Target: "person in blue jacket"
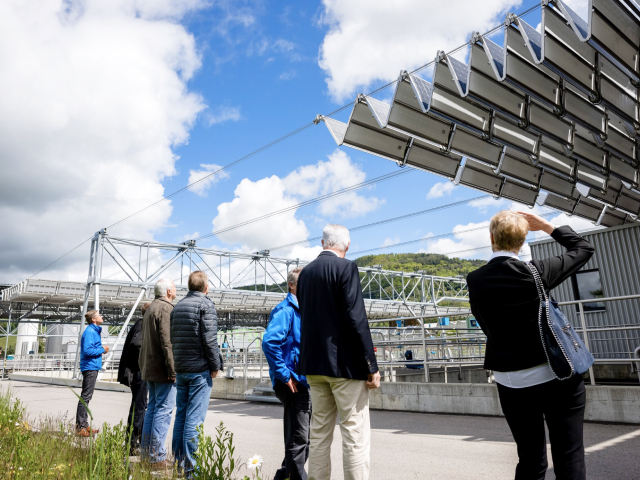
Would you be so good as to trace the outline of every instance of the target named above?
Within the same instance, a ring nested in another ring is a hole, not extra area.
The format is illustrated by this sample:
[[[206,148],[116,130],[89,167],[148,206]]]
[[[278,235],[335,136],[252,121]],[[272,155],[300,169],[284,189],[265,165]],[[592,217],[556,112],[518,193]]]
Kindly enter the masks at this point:
[[[82,382],[82,386],[81,397],[84,403],[80,399],[78,402],[76,418],[76,426],[77,434],[84,437],[88,437],[100,430],[96,429],[91,431],[88,420],[87,406],[92,398],[98,374],[102,367],[102,354],[109,352],[109,347],[102,345],[101,333],[102,329],[103,318],[97,310],[90,310],[85,314],[85,318],[88,324],[82,335],[80,348],[80,368],[83,377]]]
[[[298,267],[289,273],[287,279],[289,293],[285,299],[272,310],[267,328],[263,338],[262,347],[270,368],[269,372],[275,393],[284,406],[283,422],[284,426],[285,456],[281,468],[277,470],[274,479],[279,480],[289,479],[307,480],[307,475],[304,466],[309,454],[309,438],[311,414],[311,401],[309,388],[305,376],[296,373],[300,354],[300,325],[301,321],[296,293],[298,276],[302,268]]]

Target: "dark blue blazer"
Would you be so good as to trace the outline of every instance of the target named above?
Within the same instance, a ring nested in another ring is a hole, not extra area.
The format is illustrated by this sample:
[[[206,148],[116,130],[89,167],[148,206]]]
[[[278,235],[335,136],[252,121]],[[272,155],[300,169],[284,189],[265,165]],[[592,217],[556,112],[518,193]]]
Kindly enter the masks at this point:
[[[484,368],[502,372],[527,369],[547,362],[538,327],[538,313],[540,301],[534,279],[525,262],[509,257],[497,257],[478,269],[468,274],[467,281],[471,309],[487,338],[487,343]],[[533,260],[547,291],[552,290],[584,266],[594,253],[594,247],[567,225],[555,229],[551,234],[552,238],[568,250],[561,255],[541,260]]]
[[[338,257],[332,252],[325,250],[313,261],[302,269],[298,278],[297,293],[301,317],[301,333],[300,362],[298,373],[306,375],[322,375],[331,377],[364,380],[368,380],[368,375],[379,371],[376,360],[365,308],[357,265],[352,261]]]

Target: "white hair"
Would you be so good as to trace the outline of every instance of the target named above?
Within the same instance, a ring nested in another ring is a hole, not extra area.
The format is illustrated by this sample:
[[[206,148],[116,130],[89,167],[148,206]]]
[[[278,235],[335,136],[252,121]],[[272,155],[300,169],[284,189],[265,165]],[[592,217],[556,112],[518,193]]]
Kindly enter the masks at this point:
[[[345,252],[350,242],[350,235],[348,229],[342,225],[330,224],[323,228],[323,235],[322,239],[324,244],[324,249],[334,248]]]
[[[172,280],[167,278],[164,278],[157,281],[154,287],[154,291],[155,297],[164,297],[167,295],[167,291],[174,288],[174,284]]]

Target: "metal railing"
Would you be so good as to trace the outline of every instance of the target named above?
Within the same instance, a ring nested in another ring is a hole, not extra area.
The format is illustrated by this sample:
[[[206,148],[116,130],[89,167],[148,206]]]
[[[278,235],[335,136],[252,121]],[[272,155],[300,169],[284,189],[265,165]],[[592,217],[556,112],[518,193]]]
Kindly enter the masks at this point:
[[[15,373],[20,373],[44,377],[68,379],[72,379],[75,363],[75,353],[42,353],[40,354],[15,355],[10,366],[11,370]],[[102,369],[99,374],[99,380],[104,381],[116,382],[119,365],[119,360],[115,360],[110,363],[106,369]]]
[[[448,382],[449,372],[476,367],[482,369],[486,348],[486,337],[479,327],[468,327],[467,320],[471,312],[465,311],[454,317],[468,317],[460,321],[453,320],[450,326],[439,326],[436,320],[443,318],[441,314],[369,320],[373,342],[383,381],[394,381],[409,376],[422,376],[423,382],[430,382],[430,370],[437,369],[444,373],[444,381]],[[226,377],[233,378],[239,370],[246,383],[249,378],[268,379],[268,367],[262,349],[264,329],[256,329],[218,333],[218,343],[224,360]],[[47,373],[52,377],[71,377],[75,360],[75,353],[57,353],[51,354],[14,355],[12,368],[14,372]],[[588,349],[592,343],[601,340],[592,338],[591,333],[624,331],[640,331],[640,325],[601,327],[586,327],[584,305],[597,302],[613,302],[640,298],[639,294],[635,295],[561,302],[560,306],[577,305],[580,323],[575,329],[582,337]],[[640,347],[633,352],[629,352],[627,358],[600,357],[595,360],[596,364],[628,364],[640,374]],[[100,374],[101,380],[116,381],[119,361],[114,360]],[[589,371],[590,384],[596,385],[592,367]],[[419,325],[406,325],[410,321],[415,321]],[[410,349],[412,360],[406,355]],[[488,383],[493,379],[488,375]]]

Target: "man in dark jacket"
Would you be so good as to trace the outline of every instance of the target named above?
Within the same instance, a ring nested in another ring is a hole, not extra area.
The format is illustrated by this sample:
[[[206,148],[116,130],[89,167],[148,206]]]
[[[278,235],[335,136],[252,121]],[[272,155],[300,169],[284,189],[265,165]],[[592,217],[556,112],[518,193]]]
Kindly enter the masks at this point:
[[[217,341],[217,315],[214,303],[207,296],[209,288],[207,275],[201,271],[195,271],[190,274],[188,281],[189,292],[175,307],[171,315],[171,341],[176,372],[177,388],[177,409],[174,427],[172,445],[178,467],[182,469],[187,479],[191,476],[194,468],[194,455],[198,445],[197,427],[204,422],[209,404],[212,382],[222,368],[222,360]]]
[[[139,319],[128,332],[123,348],[118,371],[118,382],[131,388],[132,398],[129,412],[127,426],[127,433],[131,432],[130,455],[136,455],[139,450],[142,432],[147,405],[147,382],[142,379],[138,360],[142,341],[142,319]],[[140,309],[143,317],[151,303],[147,303]]]
[[[141,444],[141,455],[158,469],[169,469],[172,465],[166,461],[166,451],[165,442],[171,420],[171,415],[176,403],[176,394],[174,361],[170,337],[170,315],[173,309],[172,301],[176,298],[176,289],[174,283],[169,279],[160,279],[154,287],[155,299],[145,313],[142,326],[142,342],[139,358],[139,364],[142,380],[147,381],[149,397],[147,410],[144,421]]]
[[[324,249],[317,258],[302,270],[298,280],[297,293],[301,317],[301,352],[298,373],[305,375],[310,386],[313,411],[311,425],[309,465],[309,479],[330,479],[330,454],[335,423],[338,417],[343,440],[343,466],[345,479],[367,479],[369,474],[370,432],[369,409],[369,389],[379,388],[380,377],[368,323],[357,264],[344,258],[351,242],[349,232],[344,226],[328,225],[324,228],[322,243]]]

